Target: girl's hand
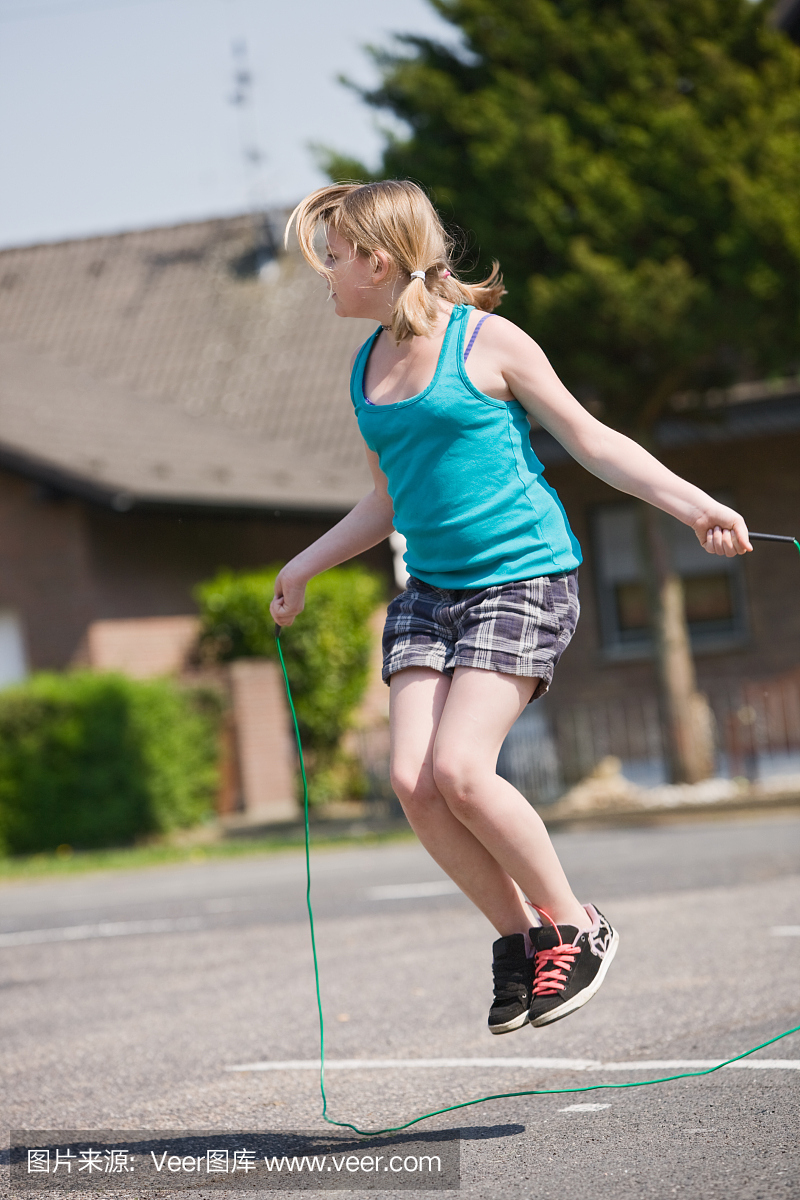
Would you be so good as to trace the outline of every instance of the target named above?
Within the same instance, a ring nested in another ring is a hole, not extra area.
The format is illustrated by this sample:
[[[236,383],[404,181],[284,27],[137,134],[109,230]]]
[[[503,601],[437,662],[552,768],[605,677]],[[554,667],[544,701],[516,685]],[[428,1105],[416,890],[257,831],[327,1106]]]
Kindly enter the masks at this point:
[[[722,505],[716,505],[711,509],[707,510],[692,524],[696,535],[706,551],[711,554],[730,557],[752,551],[752,546],[749,539],[747,527],[742,517],[733,510]]]
[[[291,576],[286,574],[286,567],[278,575],[275,582],[275,594],[270,606],[270,613],[274,621],[282,627],[291,625],[295,619],[304,609],[306,582],[302,581],[292,580]]]

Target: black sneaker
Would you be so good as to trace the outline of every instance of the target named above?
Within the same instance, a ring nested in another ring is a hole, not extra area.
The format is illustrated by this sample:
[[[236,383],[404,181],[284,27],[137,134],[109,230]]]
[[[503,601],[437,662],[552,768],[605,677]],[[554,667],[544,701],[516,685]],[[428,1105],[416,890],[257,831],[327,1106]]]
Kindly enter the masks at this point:
[[[606,919],[591,905],[585,905],[586,910],[594,922],[591,930],[579,933],[576,927],[568,925],[549,926],[535,931],[538,937],[529,1021],[534,1026],[539,1027],[561,1019],[587,1003],[600,988],[619,943],[619,936]]]
[[[528,1022],[531,999],[534,968],[534,958],[527,958],[524,934],[515,934],[497,939],[493,944],[494,1000],[490,1010],[488,1021],[489,1029],[492,1034],[501,1034],[520,1028]],[[530,936],[535,948],[534,935],[539,935],[539,929],[533,929]]]

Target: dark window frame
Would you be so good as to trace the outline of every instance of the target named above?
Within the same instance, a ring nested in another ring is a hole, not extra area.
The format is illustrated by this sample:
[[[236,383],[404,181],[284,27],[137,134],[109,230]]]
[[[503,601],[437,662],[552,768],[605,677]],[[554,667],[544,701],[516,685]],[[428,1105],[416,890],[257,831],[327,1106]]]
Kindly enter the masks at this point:
[[[652,635],[648,629],[622,630],[619,625],[615,587],[623,582],[642,582],[644,577],[640,560],[637,574],[613,572],[608,566],[603,547],[606,536],[602,529],[603,516],[612,512],[635,514],[637,501],[620,500],[591,506],[588,513],[588,523],[592,550],[594,591],[597,604],[599,644],[602,657],[609,662],[646,660],[653,657]],[[740,559],[726,559],[708,556],[708,570],[703,570],[705,563],[700,559],[688,569],[680,570],[682,579],[722,573],[728,576],[732,606],[732,617],[723,621],[688,622],[693,654],[722,653],[743,649],[751,641],[744,573]],[[665,530],[672,541],[685,537],[679,523],[664,514]],[[719,495],[720,502],[731,503],[730,496]],[[633,555],[639,559],[638,549],[633,548]],[[698,543],[699,554],[706,555]]]

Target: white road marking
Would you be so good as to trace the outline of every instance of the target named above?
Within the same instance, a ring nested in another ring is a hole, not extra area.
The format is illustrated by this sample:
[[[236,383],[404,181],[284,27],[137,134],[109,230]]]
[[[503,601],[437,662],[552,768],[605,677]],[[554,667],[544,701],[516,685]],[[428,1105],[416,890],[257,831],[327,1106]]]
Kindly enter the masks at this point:
[[[780,926],[776,926],[771,928],[770,932],[772,936],[785,937],[800,937],[800,925],[784,925]]]
[[[618,1063],[579,1059],[494,1057],[490,1058],[380,1059],[363,1059],[325,1060],[325,1070],[386,1070],[409,1069],[489,1068],[564,1071],[610,1071],[699,1070],[720,1066],[726,1059],[704,1060],[644,1060]],[[229,1066],[227,1071],[277,1071],[320,1070],[319,1059],[266,1061]],[[757,1070],[800,1070],[800,1060],[743,1059],[730,1065],[724,1069],[743,1068]]]
[[[428,882],[379,886],[367,889],[366,896],[372,900],[388,900],[411,899],[453,894],[461,892],[458,887],[452,880],[440,880]]]
[[[144,934],[157,934],[200,929],[204,927],[202,919],[194,917],[185,918],[141,920],[137,921],[103,922],[72,926],[29,930],[0,934],[0,948],[15,946],[83,940]]]
[[[639,1070],[702,1070],[718,1066],[727,1060],[667,1060],[637,1061],[603,1064],[603,1069],[614,1071]],[[787,1060],[746,1058],[727,1064],[726,1069],[800,1069],[800,1060]]]
[[[584,1103],[582,1104],[575,1104],[567,1106],[558,1110],[560,1112],[595,1112],[612,1107],[609,1103]]]

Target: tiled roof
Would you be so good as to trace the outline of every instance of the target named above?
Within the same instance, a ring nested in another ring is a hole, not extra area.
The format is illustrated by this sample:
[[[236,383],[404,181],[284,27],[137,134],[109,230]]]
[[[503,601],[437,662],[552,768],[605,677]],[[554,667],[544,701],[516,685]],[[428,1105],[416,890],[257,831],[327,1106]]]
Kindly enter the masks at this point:
[[[125,508],[137,504],[177,503],[282,509],[345,510],[370,488],[370,479],[348,394],[349,358],[374,327],[371,322],[338,319],[326,299],[325,286],[296,254],[282,255],[258,274],[250,268],[257,234],[248,216],[0,252],[0,462]]]

